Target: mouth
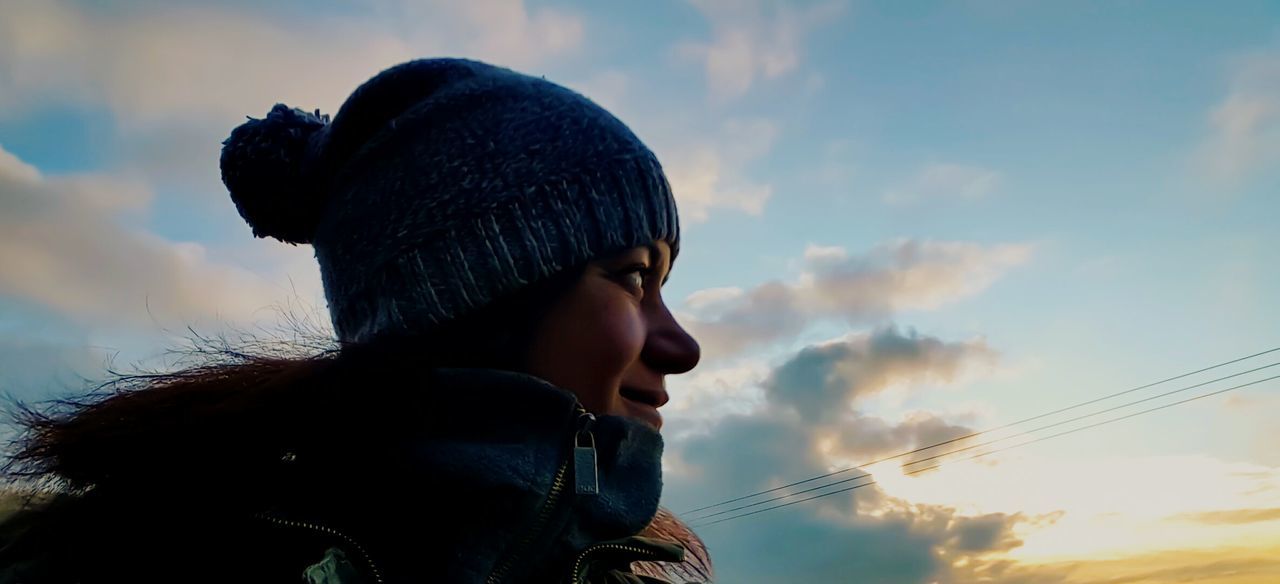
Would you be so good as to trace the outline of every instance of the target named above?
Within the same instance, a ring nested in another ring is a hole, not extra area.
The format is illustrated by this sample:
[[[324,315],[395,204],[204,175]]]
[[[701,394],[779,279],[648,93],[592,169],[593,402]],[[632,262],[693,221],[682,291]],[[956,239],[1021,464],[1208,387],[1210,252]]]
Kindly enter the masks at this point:
[[[669,401],[669,396],[664,389],[648,389],[632,387],[622,387],[619,392],[621,396],[627,403],[627,407],[632,411],[634,416],[646,421],[657,429],[662,427],[662,417],[657,409]]]

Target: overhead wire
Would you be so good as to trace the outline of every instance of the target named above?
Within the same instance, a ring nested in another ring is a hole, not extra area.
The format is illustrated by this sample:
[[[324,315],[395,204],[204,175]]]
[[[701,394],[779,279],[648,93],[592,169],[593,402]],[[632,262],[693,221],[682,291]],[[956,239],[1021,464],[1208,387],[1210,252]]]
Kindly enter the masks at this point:
[[[918,464],[953,454],[979,448],[1019,436],[1057,427],[1139,404],[1162,398],[1221,381],[1280,365],[1280,361],[1260,367],[1174,390],[1083,415],[1045,425],[1016,434],[957,449],[941,455],[936,455],[904,463],[903,467]]]
[[[987,446],[1021,436],[1101,415],[1142,403],[1244,375],[1272,367],[1280,366],[1280,361],[1271,364],[1185,387],[1146,398],[1130,402],[1066,420],[1049,424],[1015,434],[960,448],[925,458],[903,463],[902,468],[939,459],[955,454]],[[871,472],[791,493],[689,519],[695,522],[753,507],[850,482],[871,476]],[[863,464],[853,468],[869,467],[878,462]],[[892,459],[880,459],[880,462]]]
[[[999,426],[938,442],[932,444],[806,479],[682,512],[682,516],[692,515],[705,510],[719,507],[852,471],[861,468],[905,457],[1020,425],[1160,385],[1279,351],[1280,346],[1248,355],[1124,390],[1004,424]],[[859,479],[859,476],[829,484],[818,489]],[[1236,374],[1198,385],[1202,385],[1241,375]],[[694,521],[722,514],[717,513],[694,519]],[[811,491],[816,489],[808,489],[799,493],[794,493],[783,498]],[[1141,400],[1130,405],[1149,400]],[[1180,392],[1190,388],[1184,388]]]
[[[1280,379],[1280,374],[1223,389],[1164,404],[1151,408],[1060,432],[978,454],[958,460],[940,461],[933,465],[905,472],[903,476],[909,476],[938,468],[945,464],[971,460],[1054,438],[1071,434],[1198,400],[1269,381]],[[872,485],[876,483],[874,478],[868,482],[773,506],[705,523],[698,523],[698,519],[693,519],[690,526],[700,528],[741,518],[845,492]],[[871,477],[871,472],[854,478],[842,482]],[[812,489],[818,490],[832,486],[837,483],[833,483]],[[793,495],[789,495],[764,502],[769,502],[786,498]]]

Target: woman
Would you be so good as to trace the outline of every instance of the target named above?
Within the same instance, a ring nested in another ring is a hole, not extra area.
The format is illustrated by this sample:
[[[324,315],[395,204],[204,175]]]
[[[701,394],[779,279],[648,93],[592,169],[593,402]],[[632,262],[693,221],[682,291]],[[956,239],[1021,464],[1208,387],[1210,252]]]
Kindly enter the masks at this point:
[[[114,391],[19,416],[28,431],[11,461],[9,475],[53,482],[59,491],[7,520],[0,535],[0,582],[304,582],[334,584],[416,582],[709,582],[711,566],[697,537],[657,503],[661,492],[661,407],[668,399],[663,377],[692,370],[699,358],[699,346],[673,319],[660,293],[680,246],[675,202],[657,159],[621,122],[586,98],[550,82],[471,60],[416,60],[384,71],[355,90],[332,120],[277,104],[265,118],[238,126],[225,143],[221,161],[224,183],[255,235],[314,246],[339,348],[299,360],[226,351],[217,360],[171,374],[123,377],[105,386]]]

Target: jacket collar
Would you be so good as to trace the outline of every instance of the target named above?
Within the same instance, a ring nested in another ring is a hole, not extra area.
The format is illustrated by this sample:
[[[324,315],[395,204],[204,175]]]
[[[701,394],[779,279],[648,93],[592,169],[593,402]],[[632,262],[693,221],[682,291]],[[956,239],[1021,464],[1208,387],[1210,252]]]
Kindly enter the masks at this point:
[[[525,570],[533,559],[565,558],[594,543],[639,534],[657,513],[661,490],[662,435],[641,421],[619,416],[598,415],[583,433],[583,410],[574,394],[533,375],[501,370],[478,368],[440,368],[428,371],[412,400],[384,407],[412,408],[394,419],[409,420],[413,427],[399,434],[386,463],[363,479],[373,487],[362,506],[347,509],[335,498],[329,506],[283,504],[276,513],[318,523],[333,521],[350,528],[386,573],[421,573],[425,566],[441,581],[482,582],[495,570]],[[589,455],[574,461],[574,446],[593,444],[598,493],[584,495],[575,491],[575,474],[590,479]],[[299,473],[308,480],[329,481],[334,470],[311,468]],[[451,558],[440,564],[426,558]]]

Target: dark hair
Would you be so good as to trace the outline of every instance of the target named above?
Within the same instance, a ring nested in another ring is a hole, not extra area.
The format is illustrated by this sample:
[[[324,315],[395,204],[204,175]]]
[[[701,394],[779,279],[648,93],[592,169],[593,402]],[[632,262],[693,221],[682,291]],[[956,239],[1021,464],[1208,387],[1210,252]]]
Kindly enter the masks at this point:
[[[10,445],[11,453],[0,474],[11,481],[34,480],[44,488],[86,493],[105,479],[118,486],[146,488],[160,475],[172,480],[184,472],[208,472],[202,468],[182,469],[182,460],[201,460],[203,466],[250,453],[271,454],[261,443],[299,430],[269,418],[280,411],[290,411],[297,420],[334,411],[333,400],[379,410],[368,415],[394,427],[395,401],[420,399],[425,370],[434,367],[484,367],[520,371],[521,359],[548,310],[576,283],[586,267],[584,262],[498,299],[475,312],[412,336],[386,336],[367,343],[338,346],[303,357],[286,356],[289,351],[252,349],[206,341],[183,353],[195,357],[196,364],[173,372],[116,373],[83,396],[53,400],[38,407],[13,402],[9,416],[21,432]],[[236,420],[237,434],[189,439],[213,428],[225,428],[228,419]],[[169,452],[193,444],[207,444],[211,452]],[[160,459],[176,462],[167,469],[148,468]],[[261,460],[264,469],[279,459]]]

